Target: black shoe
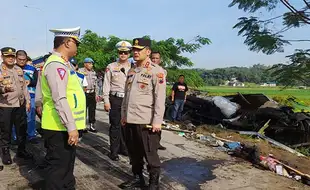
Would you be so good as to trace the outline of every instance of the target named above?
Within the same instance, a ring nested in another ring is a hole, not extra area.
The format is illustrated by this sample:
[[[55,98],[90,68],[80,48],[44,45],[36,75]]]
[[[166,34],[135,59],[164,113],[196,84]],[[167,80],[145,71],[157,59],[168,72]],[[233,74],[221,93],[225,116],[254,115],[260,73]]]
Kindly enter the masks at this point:
[[[12,159],[11,157],[9,148],[2,148],[2,163],[5,165],[11,165],[12,163]]]
[[[160,144],[158,149],[161,150],[166,150],[166,147],[165,147]]]
[[[122,189],[128,189],[141,188],[145,188],[146,186],[145,181],[143,175],[144,174],[139,174],[141,175],[135,175],[135,177],[133,179],[123,183],[121,185],[117,186]]]
[[[95,125],[91,123],[89,129],[90,132],[97,133],[97,131],[94,126]]]
[[[26,160],[33,159],[33,155],[25,150],[21,150],[17,152],[16,157],[21,158]]]
[[[119,156],[117,155],[113,155],[109,154],[109,158],[114,161],[119,161]]]

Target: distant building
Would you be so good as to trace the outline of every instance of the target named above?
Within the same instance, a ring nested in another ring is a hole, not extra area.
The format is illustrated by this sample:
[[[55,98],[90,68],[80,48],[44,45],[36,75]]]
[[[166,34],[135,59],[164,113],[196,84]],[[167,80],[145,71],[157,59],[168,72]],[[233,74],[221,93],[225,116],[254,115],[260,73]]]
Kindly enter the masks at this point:
[[[277,86],[275,82],[266,82],[268,83],[264,83],[259,86],[272,87],[276,87]]]
[[[239,81],[235,78],[231,78],[231,80],[230,81],[226,81],[225,84],[227,86],[242,87],[246,86],[244,85],[245,84]]]

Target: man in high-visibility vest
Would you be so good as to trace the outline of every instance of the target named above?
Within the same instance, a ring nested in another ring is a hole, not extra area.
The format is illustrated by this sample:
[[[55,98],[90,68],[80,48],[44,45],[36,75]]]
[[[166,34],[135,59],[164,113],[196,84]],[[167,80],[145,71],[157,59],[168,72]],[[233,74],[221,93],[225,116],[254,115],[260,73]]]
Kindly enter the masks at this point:
[[[79,140],[79,135],[78,130],[82,130],[85,129],[85,114],[86,101],[84,92],[74,69],[69,62],[69,58],[76,55],[79,42],[80,27],[77,28],[69,29],[59,29],[49,30],[55,34],[54,43],[54,52],[47,60],[43,66],[41,78],[41,86],[43,101],[43,108],[41,121],[44,137],[46,143],[47,153],[45,158],[47,162],[45,182],[45,189],[75,189],[75,178],[73,174],[76,151],[76,146]]]

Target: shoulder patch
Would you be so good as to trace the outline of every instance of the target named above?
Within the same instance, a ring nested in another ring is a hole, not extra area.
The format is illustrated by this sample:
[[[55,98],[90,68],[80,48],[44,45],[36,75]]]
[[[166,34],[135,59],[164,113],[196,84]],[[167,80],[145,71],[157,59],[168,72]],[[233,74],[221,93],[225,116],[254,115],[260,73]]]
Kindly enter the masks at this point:
[[[163,73],[157,73],[156,75],[158,79],[158,83],[161,84],[165,83],[164,82],[164,78],[165,74]]]
[[[66,72],[67,71],[63,68],[57,68],[57,71],[62,81],[64,79]]]
[[[163,78],[164,77],[164,73],[158,73],[155,75],[159,78]]]

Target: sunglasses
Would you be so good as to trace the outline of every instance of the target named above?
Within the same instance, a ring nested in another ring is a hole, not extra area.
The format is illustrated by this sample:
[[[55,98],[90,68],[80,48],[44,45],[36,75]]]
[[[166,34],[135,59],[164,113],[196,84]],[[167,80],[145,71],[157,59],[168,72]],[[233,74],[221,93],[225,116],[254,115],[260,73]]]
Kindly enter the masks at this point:
[[[127,55],[131,52],[127,51],[121,51],[117,52],[121,55],[123,54]]]
[[[71,42],[70,41],[76,44],[77,47],[81,44],[76,40],[72,38],[73,39],[71,39],[67,42]]]

